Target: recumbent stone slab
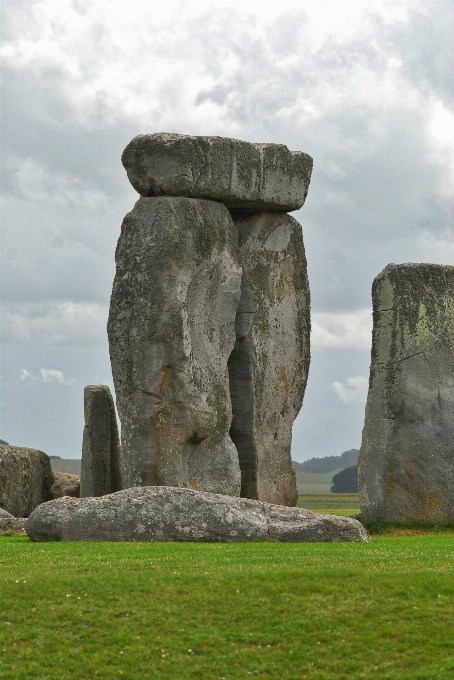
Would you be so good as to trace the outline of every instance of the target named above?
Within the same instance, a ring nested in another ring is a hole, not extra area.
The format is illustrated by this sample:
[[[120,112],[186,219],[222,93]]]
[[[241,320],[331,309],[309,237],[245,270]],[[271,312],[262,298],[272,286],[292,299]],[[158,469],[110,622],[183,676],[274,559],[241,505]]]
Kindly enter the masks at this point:
[[[51,499],[51,489],[54,479],[49,456],[41,451],[29,448],[4,445],[0,445],[0,508],[2,508],[17,518],[26,517],[33,511],[36,506]]]
[[[430,264],[390,264],[374,280],[372,289],[374,321],[369,389],[359,462],[359,485],[362,522],[371,521],[449,523],[454,521],[454,267]]]
[[[291,211],[301,208],[306,198],[312,170],[312,158],[306,153],[289,151],[286,146],[275,144],[256,144],[223,137],[196,137],[185,135],[161,133],[136,136],[123,151],[122,161],[131,183],[138,193],[145,197],[162,195],[183,196],[221,201],[229,208],[244,208]]]
[[[124,220],[116,254],[117,269],[112,293],[108,327],[111,362],[119,414],[122,426],[122,472],[124,488],[153,485],[184,486],[211,492],[240,495],[240,471],[237,451],[229,435],[231,419],[227,361],[235,343],[235,315],[240,297],[241,267],[235,228],[228,210],[221,203],[181,197],[140,198]]]
[[[100,496],[122,489],[120,462],[121,450],[114,404],[109,387],[105,385],[87,385],[84,390],[84,409],[85,423],[83,435],[80,487],[80,497]]]
[[[27,521],[26,532],[33,541],[135,541],[228,542],[271,541],[300,542],[367,541],[367,535],[362,525],[354,519],[316,514],[299,508],[290,508],[262,503],[257,501],[199,492],[190,489],[161,487],[143,487],[128,489],[99,498],[74,499],[67,497],[47,503],[36,510]]]

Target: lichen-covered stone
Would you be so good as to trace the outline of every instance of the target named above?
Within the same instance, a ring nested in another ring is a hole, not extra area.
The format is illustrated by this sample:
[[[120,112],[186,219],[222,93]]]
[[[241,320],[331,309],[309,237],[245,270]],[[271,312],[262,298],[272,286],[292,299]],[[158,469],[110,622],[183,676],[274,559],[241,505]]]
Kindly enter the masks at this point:
[[[51,492],[52,500],[66,496],[78,498],[80,497],[80,477],[68,473],[54,472],[54,483],[51,488]]]
[[[372,291],[374,320],[369,389],[359,462],[359,485],[362,522],[373,521],[447,523],[454,522],[454,267],[429,264],[390,264],[374,280]]]
[[[235,316],[240,296],[241,268],[235,227],[226,207],[218,202],[178,197],[141,198],[124,220],[116,254],[117,269],[112,293],[108,329],[111,360],[118,410],[122,428],[122,471],[124,488],[153,485],[184,486],[211,492],[240,495],[240,474],[237,451],[229,435],[231,413],[227,369],[227,361],[235,342]]]
[[[242,496],[282,505],[296,505],[298,495],[295,472],[291,459],[292,424],[302,405],[308,374],[310,355],[310,297],[305,254],[301,225],[292,217],[284,213],[256,212],[233,214],[238,231],[243,272],[241,301],[237,311],[235,348],[229,360],[230,387],[233,411],[231,437],[237,446],[242,474]]]
[[[28,520],[27,518],[3,517],[0,514],[0,535],[6,532],[10,535],[12,531],[15,534],[26,535],[26,531],[25,528]]]
[[[128,541],[233,542],[266,541],[303,542],[368,541],[367,535],[362,525],[354,519],[322,515],[298,508],[288,508],[250,500],[199,492],[190,489],[162,487],[144,487],[127,489],[101,498],[74,499],[66,497],[41,506],[29,518],[26,527],[27,534],[34,541]]]
[[[136,136],[128,145],[122,154],[122,161],[131,183],[138,193],[145,197],[162,195],[183,196],[221,201],[229,208],[244,208],[292,211],[301,208],[306,198],[312,170],[312,158],[303,152],[291,152],[285,145],[271,144],[256,144],[223,137],[196,137],[174,134],[160,133]]]
[[[80,497],[100,496],[122,489],[120,462],[121,450],[114,404],[108,385],[87,385],[84,390],[84,411],[85,423],[83,435],[80,488]]]
[[[29,448],[4,445],[0,445],[0,508],[2,508],[17,518],[26,517],[33,511],[36,506],[51,499],[51,489],[54,479],[49,456],[41,451]]]

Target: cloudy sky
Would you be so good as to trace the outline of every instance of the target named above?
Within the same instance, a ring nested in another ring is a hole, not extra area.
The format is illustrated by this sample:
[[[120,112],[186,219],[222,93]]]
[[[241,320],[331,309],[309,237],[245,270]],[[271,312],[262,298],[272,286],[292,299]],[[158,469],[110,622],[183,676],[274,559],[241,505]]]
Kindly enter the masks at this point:
[[[370,292],[372,280],[389,262],[421,261],[454,264],[454,50],[454,3],[450,0],[392,2],[335,0],[264,1],[2,0],[2,147],[1,161],[2,387],[0,437],[10,443],[37,448],[67,458],[80,457],[83,422],[83,387],[91,383],[112,384],[105,327],[114,269],[114,253],[122,219],[137,199],[119,159],[124,147],[137,133],[168,132],[230,136],[250,141],[283,143],[314,156],[314,170],[306,205],[293,215],[301,222],[306,246],[313,311],[312,361],[304,406],[294,426],[294,459],[336,454],[360,445],[370,358],[371,309]]]

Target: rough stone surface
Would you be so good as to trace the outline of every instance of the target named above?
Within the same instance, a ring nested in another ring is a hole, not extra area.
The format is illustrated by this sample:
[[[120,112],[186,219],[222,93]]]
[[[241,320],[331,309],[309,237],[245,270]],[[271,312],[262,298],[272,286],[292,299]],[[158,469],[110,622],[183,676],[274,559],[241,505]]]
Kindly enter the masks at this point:
[[[44,452],[30,448],[0,445],[0,507],[18,518],[28,516],[36,506],[51,499],[50,490],[54,480],[49,457]]]
[[[80,497],[100,496],[122,489],[120,462],[121,450],[113,400],[108,385],[87,385],[84,390],[84,409],[85,423],[83,437],[80,488]]]
[[[7,518],[0,516],[0,534],[7,532],[14,532],[25,535],[26,533],[26,525],[29,519],[25,518],[17,518],[13,517]]]
[[[449,523],[454,521],[454,267],[428,264],[387,265],[374,281],[372,290],[374,322],[369,389],[359,462],[359,488],[362,521],[421,522]]]
[[[14,519],[14,517],[13,515],[2,508],[0,506],[0,520],[9,519]]]
[[[66,496],[78,498],[80,497],[80,477],[68,473],[54,472],[54,483],[51,489],[51,495],[53,500]]]
[[[125,217],[116,253],[117,270],[112,293],[108,329],[111,362],[119,414],[122,426],[122,471],[124,488],[154,485],[185,486],[208,492],[240,495],[240,472],[237,452],[229,434],[231,419],[227,361],[235,342],[235,316],[240,296],[241,266],[235,227],[226,207],[218,202],[178,197],[140,198],[132,212]]]
[[[360,523],[350,518],[320,515],[301,509],[272,505],[252,500],[198,492],[189,489],[162,487],[144,487],[128,489],[100,498],[73,499],[66,497],[43,505],[30,516],[26,528],[28,536],[34,541],[62,540],[67,541],[177,541],[185,542],[200,541],[234,542],[263,541],[308,542],[367,541],[367,534]]]
[[[194,137],[175,134],[160,133],[148,135],[139,135],[131,141],[123,152],[122,161],[131,183],[138,193],[145,197],[162,195],[183,196],[221,201],[229,208],[245,208],[290,211],[300,209],[306,198],[312,170],[312,158],[303,152],[291,152],[285,145],[269,144],[257,144],[221,137]]]
[[[295,472],[291,459],[292,424],[302,405],[308,374],[310,355],[310,297],[305,254],[301,225],[292,217],[284,213],[256,212],[233,214],[238,231],[243,271],[241,300],[236,315],[236,344],[229,361],[230,389],[232,399],[233,419],[230,433],[239,453],[240,466],[242,471],[242,496],[283,505],[296,505],[298,495]]]

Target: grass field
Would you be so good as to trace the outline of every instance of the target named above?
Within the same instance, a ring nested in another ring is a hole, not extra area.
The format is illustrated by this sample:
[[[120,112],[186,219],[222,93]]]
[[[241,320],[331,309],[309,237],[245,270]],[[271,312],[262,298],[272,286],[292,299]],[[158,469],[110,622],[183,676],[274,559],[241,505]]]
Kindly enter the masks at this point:
[[[454,534],[409,537],[373,537],[369,544],[297,544],[257,543],[245,544],[31,543],[28,538],[0,538],[0,676],[2,680],[88,678],[221,679],[229,680],[252,677],[283,680],[312,679],[349,680],[362,678],[429,680],[454,678]]]
[[[327,473],[313,473],[298,471],[296,471],[298,492],[301,495],[313,494],[318,495],[325,495],[330,494],[333,476],[343,468]]]
[[[298,506],[312,511],[327,514],[332,514],[344,516],[356,514],[360,512],[359,501],[359,494],[325,494],[323,495],[300,495],[298,499]]]

